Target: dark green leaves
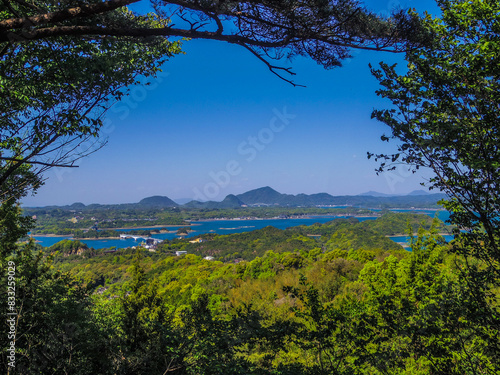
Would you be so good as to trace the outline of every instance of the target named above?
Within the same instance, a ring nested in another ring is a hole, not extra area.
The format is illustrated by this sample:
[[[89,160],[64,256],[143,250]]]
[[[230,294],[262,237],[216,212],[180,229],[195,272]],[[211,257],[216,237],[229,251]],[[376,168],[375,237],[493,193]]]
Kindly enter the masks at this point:
[[[442,19],[425,18],[424,26],[437,37],[431,45],[407,52],[408,72],[398,76],[394,67],[381,63],[381,69],[372,71],[383,87],[378,94],[391,100],[396,111],[376,110],[371,116],[388,125],[392,131],[392,138],[399,142],[398,153],[394,155],[376,155],[382,162],[380,170],[390,168],[391,163],[402,162],[412,166],[429,168],[435,174],[429,181],[429,187],[442,190],[451,198],[443,203],[444,207],[452,212],[450,219],[457,227],[453,244],[453,251],[465,258],[465,263],[461,265],[461,281],[460,298],[462,298],[467,330],[481,343],[481,348],[469,349],[488,353],[484,358],[494,366],[498,366],[500,354],[498,340],[491,337],[491,333],[500,329],[498,309],[498,287],[500,283],[500,223],[498,219],[500,212],[500,170],[497,165],[500,158],[500,33],[500,3],[496,1],[437,1],[442,10]],[[462,357],[460,366],[473,374],[482,371],[489,373],[487,366],[482,370],[478,357],[469,363]],[[420,242],[419,248],[429,246]]]

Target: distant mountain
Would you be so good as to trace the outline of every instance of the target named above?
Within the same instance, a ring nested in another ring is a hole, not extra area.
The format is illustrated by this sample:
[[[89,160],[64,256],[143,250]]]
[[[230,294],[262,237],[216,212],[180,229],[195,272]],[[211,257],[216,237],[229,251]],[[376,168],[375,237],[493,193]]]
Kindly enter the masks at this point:
[[[245,203],[241,201],[238,197],[232,194],[228,194],[222,202],[220,202],[222,208],[237,208],[242,206],[246,204]]]
[[[178,205],[177,203],[165,196],[153,196],[142,199],[138,204],[138,205],[142,206],[153,207],[177,207]]]
[[[226,196],[224,200],[220,202],[212,201],[203,202],[197,201],[192,201],[182,206],[188,208],[207,209],[220,209],[239,208],[244,204],[239,198],[232,194]]]
[[[217,204],[218,202],[211,201],[203,202],[193,200],[183,205],[184,208],[187,208],[192,209],[190,208],[198,209],[202,209],[209,208],[209,206]]]
[[[362,196],[383,197],[387,197],[408,196],[415,196],[426,195],[430,195],[430,193],[424,190],[415,190],[405,195],[395,194],[389,194],[381,193],[374,191],[369,191],[365,193],[360,194],[357,196]]]
[[[145,198],[136,203],[105,205],[99,204],[91,204],[86,206],[82,203],[76,203],[65,206],[49,206],[44,208],[55,208],[69,210],[131,209],[142,209],[179,207],[201,209],[224,209],[239,208],[243,206],[270,206],[293,207],[336,206],[353,206],[371,208],[438,208],[437,202],[447,197],[444,193],[432,194],[422,190],[416,190],[404,196],[392,196],[371,191],[361,195],[351,196],[333,196],[327,193],[307,194],[282,194],[268,186],[236,195],[228,194],[222,202],[211,201],[205,202],[191,201],[183,205],[177,203],[165,196],[153,196]]]
[[[84,204],[80,202],[76,202],[69,206],[70,209],[76,209],[76,210],[85,208],[86,207],[85,204]]]
[[[360,194],[358,195],[361,196],[365,196],[382,197],[386,197],[395,196],[390,194],[381,193],[374,191],[368,191],[368,192]]]
[[[336,200],[337,199],[333,196],[329,194],[325,193],[315,193],[317,194],[312,194],[308,196],[308,197],[314,205],[324,205],[324,204],[328,205],[335,204]]]
[[[256,189],[238,195],[236,197],[247,204],[254,205],[260,204],[267,205],[272,205],[279,204],[283,199],[283,194],[280,193],[273,189],[268,186]]]
[[[94,204],[87,205],[86,208],[87,209],[92,210],[104,208],[108,207],[109,206],[94,203]]]
[[[282,194],[267,186],[261,188],[255,189],[242,194],[237,195],[238,198],[247,205],[261,205],[294,206],[310,206],[334,204],[334,197],[326,193],[321,193],[309,195],[305,194],[292,195],[290,194]]]
[[[192,202],[192,198],[178,198],[174,200],[179,205],[183,205],[190,202],[191,200]]]
[[[426,195],[430,195],[430,193],[424,190],[415,190],[407,194],[407,196],[413,196]]]
[[[332,195],[325,193],[315,193],[317,194],[306,195],[308,194],[288,195],[283,195],[282,204],[290,206],[309,206],[332,205],[337,205],[341,204]]]
[[[377,196],[371,195],[345,196],[333,196],[326,193],[289,195],[291,194],[282,194],[269,187],[262,187],[236,196],[243,202],[248,205],[254,205],[299,206],[340,206],[347,205],[363,207],[377,208],[410,208],[437,207],[437,202],[446,197],[444,194],[426,194],[423,190],[419,194],[417,190],[413,194],[406,196],[399,196],[383,194],[375,192],[368,192],[371,194],[377,194]]]

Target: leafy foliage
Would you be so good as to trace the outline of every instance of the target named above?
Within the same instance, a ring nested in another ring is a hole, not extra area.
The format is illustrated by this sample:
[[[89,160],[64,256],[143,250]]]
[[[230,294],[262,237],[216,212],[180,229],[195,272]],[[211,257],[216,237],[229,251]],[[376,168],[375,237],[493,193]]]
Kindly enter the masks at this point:
[[[29,217],[21,216],[21,209],[13,200],[0,204],[0,261],[4,262],[6,257],[14,252],[17,248],[16,242],[20,239],[26,237],[28,233],[35,225],[34,221]]]
[[[51,266],[51,262],[44,259],[42,253],[33,253],[33,244],[28,244],[18,252],[18,256],[8,259],[15,263],[16,317],[16,365],[13,373],[23,374],[40,373],[54,373],[92,374],[105,372],[109,365],[106,359],[107,348],[93,318],[92,306],[87,290],[73,281],[69,275],[54,271]],[[2,261],[1,305],[2,311],[7,311],[7,283],[6,279],[7,263]],[[0,337],[2,348],[10,347],[6,333]],[[6,352],[2,351],[2,367],[8,370]]]
[[[432,19],[428,15],[424,25],[436,34],[434,45],[408,52],[406,57],[409,70],[405,75],[397,75],[395,66],[381,65],[382,70],[373,70],[383,87],[378,93],[392,101],[396,109],[374,111],[373,116],[390,126],[393,138],[400,139],[399,153],[395,155],[377,155],[385,160],[400,161],[415,167],[430,167],[436,175],[430,181],[430,186],[446,192],[451,199],[443,204],[452,212],[451,221],[466,233],[462,236],[457,229],[456,235],[462,238],[461,242],[465,247],[456,251],[477,257],[488,265],[488,273],[492,279],[498,280],[500,254],[498,250],[499,228],[499,201],[497,184],[500,179],[498,140],[499,69],[499,3],[492,1],[475,1],[471,3],[455,0],[438,2],[443,12],[442,19]],[[390,166],[382,163],[381,170]]]
[[[380,170],[390,167],[389,160],[393,163],[399,161],[418,168],[429,167],[435,175],[430,181],[430,187],[444,191],[451,199],[443,201],[443,206],[452,212],[450,220],[456,227],[453,251],[465,258],[461,277],[464,287],[463,293],[469,293],[468,300],[476,302],[463,305],[469,310],[470,326],[475,328],[476,337],[487,338],[489,356],[497,361],[500,356],[499,337],[493,338],[487,332],[500,329],[498,290],[500,283],[500,201],[498,185],[500,180],[499,156],[499,133],[500,73],[499,66],[500,4],[496,1],[437,1],[443,12],[441,19],[426,18],[423,25],[436,36],[431,45],[407,52],[408,72],[403,75],[397,74],[395,66],[381,65],[381,70],[372,70],[384,88],[377,93],[392,100],[394,109],[374,111],[373,116],[391,127],[392,137],[401,141],[397,155],[376,155],[383,160]],[[390,137],[382,136],[385,141]]]
[[[490,344],[497,331],[482,326],[470,314],[475,302],[457,281],[461,262],[448,253],[449,247],[438,234],[437,219],[428,233],[422,228],[412,243],[412,253],[397,248],[385,249],[379,239],[387,239],[375,231],[384,226],[348,219],[340,219],[321,225],[293,228],[284,231],[269,227],[253,232],[223,236],[209,236],[209,240],[192,246],[214,243],[214,248],[258,249],[259,257],[250,251],[248,260],[229,262],[210,261],[193,254],[173,256],[169,253],[125,250],[109,253],[88,249],[77,255],[84,245],[76,241],[63,241],[49,249],[55,259],[53,263],[43,261],[42,253],[33,256],[31,245],[13,258],[20,267],[23,306],[29,307],[19,321],[32,329],[25,340],[47,346],[42,353],[33,350],[18,363],[30,372],[68,371],[75,374],[100,373],[162,374],[166,371],[181,374],[324,374],[337,373],[366,374],[435,373],[493,373],[496,363],[491,355]],[[400,222],[418,222],[411,214],[390,215],[379,219],[399,229]],[[349,235],[350,241],[342,243],[345,253],[328,249],[339,237]],[[26,354],[24,339],[19,341],[17,356]],[[304,235],[309,231],[324,235],[317,240]],[[69,324],[75,327],[69,334],[64,328]],[[29,282],[23,275],[38,275]],[[482,336],[470,335],[481,328]],[[169,246],[188,241],[171,241]],[[32,317],[36,310],[46,313]]]

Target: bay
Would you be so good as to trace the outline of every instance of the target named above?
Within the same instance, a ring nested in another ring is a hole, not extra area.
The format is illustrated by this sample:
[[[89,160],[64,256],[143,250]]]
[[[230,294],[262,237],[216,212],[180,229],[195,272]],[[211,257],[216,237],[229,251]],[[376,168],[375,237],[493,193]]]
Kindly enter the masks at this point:
[[[302,225],[311,225],[315,223],[325,223],[334,219],[341,218],[345,218],[345,216],[311,216],[307,218],[279,219],[254,219],[248,220],[244,219],[220,220],[212,220],[192,222],[191,225],[192,232],[183,237],[189,238],[208,233],[229,234],[246,232],[264,228],[268,226],[273,226],[279,229]],[[136,246],[144,240],[142,239],[135,240],[130,238],[127,239],[84,239],[80,241],[95,249],[99,249],[112,247],[121,248],[126,248]],[[51,246],[56,243],[62,240],[72,238],[67,236],[34,236],[33,238],[41,245],[45,247]],[[166,239],[172,239],[180,237],[175,232],[183,226],[165,228],[175,233],[168,233],[152,234],[151,238]],[[127,232],[131,230],[152,229],[161,229],[158,227],[143,227],[139,228],[121,229],[119,231]],[[357,217],[360,221],[377,219],[375,217]]]
[[[388,236],[388,238],[389,238],[397,243],[402,244],[409,244],[410,240],[410,237],[408,236]],[[454,239],[454,236],[452,235],[442,235],[442,236],[446,242],[449,242]]]
[[[317,216],[310,216],[306,218],[270,219],[249,219],[211,220],[192,222],[191,225],[192,232],[183,237],[188,238],[208,233],[225,234],[229,234],[246,232],[261,229],[267,226],[273,226],[279,229],[302,225],[311,225],[315,223],[325,223],[337,218],[344,218],[347,216],[322,215]],[[98,249],[114,247],[119,249],[132,247],[140,244],[144,239],[135,240],[129,237],[128,239],[83,239],[82,242],[93,248]],[[394,209],[393,212],[416,212],[428,215],[432,217],[437,216],[440,220],[445,221],[449,218],[449,212],[442,210],[430,210]],[[62,240],[67,239],[71,239],[71,236],[34,236],[33,238],[41,245],[45,247],[49,247]],[[153,234],[151,237],[164,240],[169,239],[179,238],[176,232],[181,226],[175,227],[166,227],[171,233]],[[152,229],[159,229],[159,227],[139,227],[141,228],[116,229],[125,233],[131,230]],[[408,242],[406,236],[390,237],[396,242]],[[374,217],[355,217],[360,221],[377,219]]]

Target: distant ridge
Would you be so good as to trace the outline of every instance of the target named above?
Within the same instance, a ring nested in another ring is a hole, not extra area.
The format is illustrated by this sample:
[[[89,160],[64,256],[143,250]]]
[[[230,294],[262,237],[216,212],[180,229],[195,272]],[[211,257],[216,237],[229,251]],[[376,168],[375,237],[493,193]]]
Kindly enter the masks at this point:
[[[286,194],[282,194],[267,186],[266,187],[255,189],[239,195],[237,197],[243,202],[248,205],[265,205],[288,206],[306,206],[329,205],[337,204],[334,197],[332,195],[325,193],[320,193],[309,195],[303,193],[296,195]]]
[[[424,190],[415,190],[407,194],[407,196],[411,196],[426,195],[430,195],[430,193]]]
[[[80,202],[76,202],[69,206],[70,208],[75,209],[82,209],[86,207],[85,204],[84,204]]]
[[[190,202],[191,200],[192,202],[192,198],[176,198],[174,201],[179,205],[183,205]]]
[[[240,207],[246,204],[242,201],[236,196],[232,194],[230,194],[225,197],[225,198],[221,203],[222,206],[235,207]]]
[[[207,209],[220,209],[239,208],[245,204],[239,199],[239,198],[232,194],[228,195],[222,202],[211,201],[203,202],[196,201],[192,201],[182,206],[188,208]]]
[[[300,206],[304,207],[313,206],[343,206],[378,207],[432,207],[437,208],[437,202],[447,196],[443,194],[430,194],[422,190],[415,191],[405,196],[390,195],[374,192],[369,192],[362,195],[354,196],[333,196],[327,193],[320,193],[308,195],[304,194],[293,195],[280,193],[268,186],[246,192],[237,196],[241,201],[248,205],[253,206],[265,205],[270,206],[287,206],[296,207]]]
[[[175,207],[179,205],[169,198],[165,196],[153,196],[142,199],[138,204],[138,205],[142,206],[155,207]]]
[[[298,207],[337,206],[353,206],[371,208],[439,208],[437,202],[447,197],[441,193],[433,194],[420,190],[416,190],[406,195],[389,195],[371,191],[360,195],[333,196],[327,193],[305,194],[283,194],[267,186],[236,195],[230,193],[221,202],[215,201],[202,202],[196,201],[191,201],[183,205],[177,203],[165,196],[155,196],[147,197],[136,203],[103,205],[99,204],[91,204],[86,206],[82,203],[76,203],[65,206],[47,206],[47,208],[56,208],[72,210],[85,210],[119,208],[133,209],[138,208],[171,208],[176,207],[190,209],[236,209],[247,206],[265,206]]]
[[[280,204],[280,202],[283,198],[283,194],[280,193],[273,189],[268,186],[256,189],[238,195],[237,198],[247,204],[256,205],[260,204],[267,205],[271,205]]]
[[[361,196],[366,196],[381,197],[385,197],[396,196],[394,195],[388,194],[376,192],[377,191],[368,191],[368,192],[360,194],[358,195]]]
[[[431,195],[430,193],[424,190],[415,190],[407,194],[387,194],[374,191],[369,191],[365,193],[360,194],[357,196],[362,196],[383,197],[387,197],[408,196],[414,196]]]

